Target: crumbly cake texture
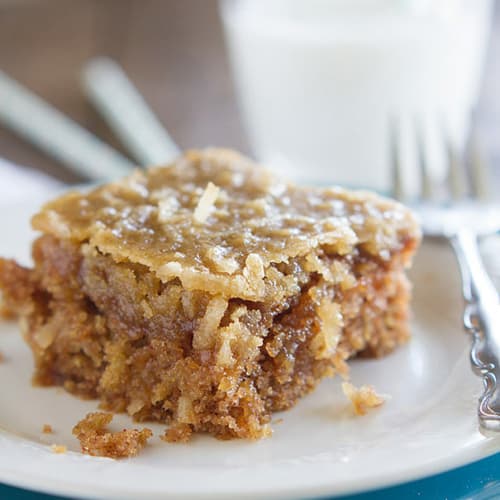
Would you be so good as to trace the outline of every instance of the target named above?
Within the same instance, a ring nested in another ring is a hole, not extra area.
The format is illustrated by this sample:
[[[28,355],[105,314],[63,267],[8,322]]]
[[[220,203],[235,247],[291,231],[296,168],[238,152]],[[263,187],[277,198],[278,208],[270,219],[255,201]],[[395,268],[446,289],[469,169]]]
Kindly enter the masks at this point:
[[[53,429],[51,425],[49,424],[44,424],[42,428],[42,433],[45,434],[51,434],[53,433]]]
[[[346,361],[354,356],[382,356],[408,339],[409,286],[404,273],[420,239],[419,229],[410,211],[397,203],[366,192],[352,192],[339,188],[303,188],[284,182],[237,153],[218,149],[187,152],[171,165],[135,172],[129,177],[86,193],[71,192],[45,205],[32,219],[33,227],[43,234],[33,243],[34,268],[28,269],[10,260],[0,260],[0,284],[5,306],[20,316],[22,331],[35,356],[35,382],[44,385],[61,385],[78,396],[100,399],[103,409],[131,414],[137,421],[154,420],[172,424],[163,439],[183,442],[194,432],[209,432],[220,438],[258,438],[269,434],[270,413],[291,407],[302,396],[312,390],[323,377],[348,373]]]
[[[111,422],[113,418],[113,414],[102,412],[94,412],[90,413],[73,428],[73,434],[76,436],[80,443],[82,453],[97,456],[101,456],[111,458],[125,458],[134,456],[138,454],[146,444],[148,439],[152,436],[152,430],[145,428],[140,430],[134,429],[126,429],[116,432],[110,432],[107,427]]]

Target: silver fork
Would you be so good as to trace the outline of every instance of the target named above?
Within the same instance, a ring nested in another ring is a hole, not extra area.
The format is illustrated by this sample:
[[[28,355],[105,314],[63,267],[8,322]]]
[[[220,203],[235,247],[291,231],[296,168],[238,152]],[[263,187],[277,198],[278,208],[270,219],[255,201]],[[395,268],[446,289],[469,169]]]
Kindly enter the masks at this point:
[[[479,397],[478,414],[480,426],[484,429],[500,432],[500,305],[498,293],[485,269],[479,252],[478,241],[481,237],[493,234],[500,230],[500,205],[479,200],[485,196],[485,166],[476,155],[470,170],[471,184],[459,156],[449,140],[445,141],[448,157],[447,199],[438,199],[438,187],[431,179],[425,153],[425,146],[421,130],[417,130],[416,140],[422,183],[420,198],[417,202],[409,203],[421,219],[424,236],[448,241],[454,250],[460,269],[462,280],[462,290],[465,303],[463,322],[465,330],[472,335],[472,344],[470,356],[473,371],[482,377],[484,386],[483,394]],[[394,128],[391,139],[394,196],[402,201],[408,202],[402,188],[402,171],[400,141]],[[468,190],[471,197],[466,197]]]

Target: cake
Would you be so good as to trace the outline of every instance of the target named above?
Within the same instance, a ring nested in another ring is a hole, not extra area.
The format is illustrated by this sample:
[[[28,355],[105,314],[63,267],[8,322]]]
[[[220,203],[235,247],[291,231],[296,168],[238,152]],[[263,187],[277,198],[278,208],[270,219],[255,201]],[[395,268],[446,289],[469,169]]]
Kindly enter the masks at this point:
[[[70,192],[46,204],[32,219],[32,227],[41,233],[32,246],[33,268],[26,268],[12,260],[0,259],[0,286],[4,308],[19,316],[22,332],[33,353],[35,365],[34,382],[40,385],[59,385],[79,397],[99,399],[101,408],[114,412],[126,412],[138,421],[159,421],[170,425],[164,439],[184,441],[194,432],[208,432],[219,438],[259,438],[269,434],[271,413],[290,408],[325,377],[348,374],[347,360],[356,356],[383,356],[408,339],[409,285],[405,274],[421,236],[412,213],[400,204],[368,192],[353,192],[337,187],[319,188],[294,186],[238,154],[221,148],[187,152],[170,165],[135,171],[130,177],[84,192]]]
[[[145,446],[152,433],[151,429],[126,429],[116,432],[110,432],[107,427],[111,422],[114,416],[110,413],[94,412],[88,414],[74,426],[72,432],[80,443],[82,453],[94,456],[102,456],[115,459],[132,457],[137,455]]]

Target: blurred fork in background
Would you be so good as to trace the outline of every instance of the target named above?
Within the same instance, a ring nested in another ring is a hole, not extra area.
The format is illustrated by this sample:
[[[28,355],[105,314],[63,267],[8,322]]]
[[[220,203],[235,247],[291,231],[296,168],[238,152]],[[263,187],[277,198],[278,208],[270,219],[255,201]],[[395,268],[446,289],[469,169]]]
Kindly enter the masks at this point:
[[[0,70],[0,123],[36,146],[75,172],[90,180],[97,180],[101,181],[112,180],[129,173],[134,166],[132,162],[84,128],[22,85]]]
[[[106,57],[97,57],[87,62],[82,71],[81,77],[84,91],[91,102],[139,165],[147,166],[167,163],[174,160],[180,153],[179,148],[123,70],[116,61]]]
[[[447,154],[448,174],[444,185],[431,177],[425,138],[417,124],[416,130],[417,158],[420,181],[420,196],[415,200],[408,198],[404,188],[404,172],[401,159],[401,141],[398,128],[393,124],[391,131],[391,156],[393,164],[393,193],[396,198],[410,204],[420,218],[424,236],[443,239],[450,242],[457,258],[462,278],[462,288],[465,305],[463,320],[465,329],[472,335],[471,361],[474,371],[483,378],[484,391],[479,400],[478,413],[480,426],[486,430],[500,431],[500,304],[497,291],[484,267],[478,247],[478,238],[500,232],[500,205],[484,201],[488,196],[487,187],[486,168],[476,148],[472,151],[470,167],[467,171],[459,153],[448,136],[443,134],[444,150]]]
[[[112,180],[127,174],[135,165],[127,158],[97,137],[4,73],[0,70],[0,123],[35,145],[83,177],[93,181]],[[179,149],[118,64],[108,58],[95,58],[88,63],[83,73],[84,87],[88,97],[136,160],[138,166],[147,166],[172,161],[179,153]]]

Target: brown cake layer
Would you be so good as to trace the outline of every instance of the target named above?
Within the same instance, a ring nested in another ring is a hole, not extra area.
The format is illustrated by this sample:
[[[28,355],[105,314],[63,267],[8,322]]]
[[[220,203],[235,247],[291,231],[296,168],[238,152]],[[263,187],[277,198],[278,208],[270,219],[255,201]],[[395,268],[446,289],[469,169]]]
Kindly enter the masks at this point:
[[[260,437],[269,433],[270,412],[288,408],[326,376],[346,372],[346,360],[355,355],[383,355],[407,339],[408,287],[404,272],[419,240],[419,230],[409,211],[397,203],[366,193],[351,193],[339,188],[323,189],[301,188],[285,183],[235,153],[221,150],[185,153],[174,165],[142,172],[87,194],[71,193],[46,205],[33,219],[34,227],[44,233],[33,245],[34,269],[25,269],[12,261],[0,260],[0,286],[6,306],[20,315],[24,335],[33,351],[36,365],[35,382],[47,385],[62,385],[69,391],[85,397],[99,398],[107,410],[126,411],[137,419],[173,423],[167,439],[182,440],[193,431],[208,431],[219,437]]]

